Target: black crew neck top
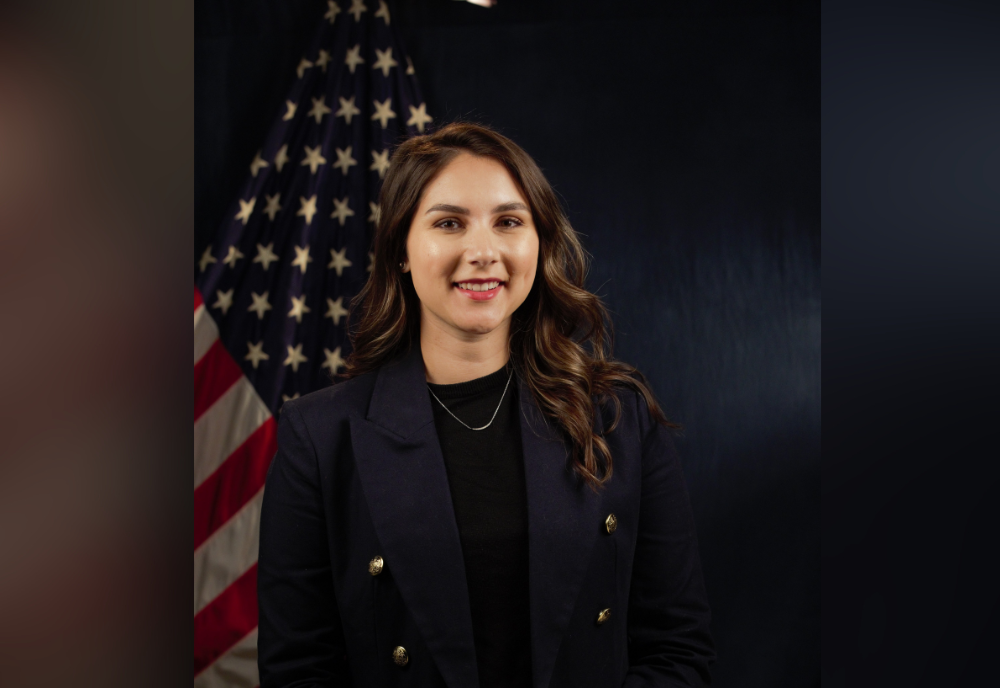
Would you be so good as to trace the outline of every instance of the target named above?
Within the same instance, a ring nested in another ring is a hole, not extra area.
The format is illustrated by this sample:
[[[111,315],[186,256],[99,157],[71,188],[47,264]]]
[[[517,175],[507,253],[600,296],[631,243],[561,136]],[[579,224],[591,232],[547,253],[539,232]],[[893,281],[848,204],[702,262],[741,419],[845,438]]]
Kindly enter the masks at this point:
[[[490,375],[467,382],[449,385],[427,384],[440,401],[430,398],[447,473],[466,571],[479,676],[481,688],[531,688],[531,676],[528,570],[528,525],[526,492],[516,379],[510,378],[511,369],[506,367]],[[496,411],[492,424],[484,430],[474,431],[465,427],[442,407],[442,403],[464,423],[474,428],[488,424]]]

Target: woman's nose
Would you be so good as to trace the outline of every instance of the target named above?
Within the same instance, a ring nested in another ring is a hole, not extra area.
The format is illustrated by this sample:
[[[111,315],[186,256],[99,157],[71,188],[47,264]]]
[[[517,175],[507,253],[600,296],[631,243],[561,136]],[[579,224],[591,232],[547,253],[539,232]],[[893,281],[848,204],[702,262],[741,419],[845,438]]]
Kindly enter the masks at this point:
[[[466,252],[466,257],[470,263],[485,266],[496,262],[499,256],[493,233],[490,227],[476,226],[468,233],[469,243]]]

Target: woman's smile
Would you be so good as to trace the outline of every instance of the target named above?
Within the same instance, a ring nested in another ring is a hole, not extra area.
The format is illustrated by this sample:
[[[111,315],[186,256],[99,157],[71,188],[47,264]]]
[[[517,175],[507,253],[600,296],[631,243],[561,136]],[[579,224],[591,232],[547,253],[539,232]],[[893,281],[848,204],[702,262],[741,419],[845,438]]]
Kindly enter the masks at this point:
[[[504,281],[493,279],[473,279],[453,283],[453,286],[464,296],[476,301],[482,301],[489,300],[495,297],[503,287]]]

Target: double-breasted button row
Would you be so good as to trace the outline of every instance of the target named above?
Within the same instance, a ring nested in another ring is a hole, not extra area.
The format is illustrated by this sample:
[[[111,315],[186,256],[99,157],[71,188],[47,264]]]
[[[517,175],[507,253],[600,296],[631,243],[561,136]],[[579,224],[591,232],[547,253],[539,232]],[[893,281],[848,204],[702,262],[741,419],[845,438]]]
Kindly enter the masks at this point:
[[[618,523],[617,518],[614,513],[610,513],[606,518],[604,522],[605,528],[609,535],[614,533],[617,529]],[[599,612],[595,621],[597,625],[602,625],[610,618],[611,612],[610,608],[605,608]]]
[[[409,661],[408,651],[402,646],[396,646],[392,652],[392,659],[395,664],[400,667],[405,667]],[[384,559],[380,556],[376,556],[369,562],[368,571],[372,576],[378,576],[384,569]]]

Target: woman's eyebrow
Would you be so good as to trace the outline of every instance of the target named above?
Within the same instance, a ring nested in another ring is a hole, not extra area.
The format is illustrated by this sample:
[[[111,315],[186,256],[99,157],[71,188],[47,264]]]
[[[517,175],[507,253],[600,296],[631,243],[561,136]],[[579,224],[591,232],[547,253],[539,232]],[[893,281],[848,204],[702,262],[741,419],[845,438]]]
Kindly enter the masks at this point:
[[[426,214],[436,211],[440,211],[463,215],[469,215],[470,213],[469,209],[459,206],[447,204],[435,204],[428,209],[425,213]]]
[[[526,211],[530,209],[525,204],[520,202],[509,202],[497,206],[492,212],[497,213],[508,212],[516,210],[522,210]]]
[[[448,204],[435,204],[428,209],[424,214],[428,214],[435,211],[439,211],[463,215],[470,215],[470,210],[464,207]],[[492,211],[493,214],[518,210],[529,210],[525,204],[520,202],[509,202],[497,206]]]

